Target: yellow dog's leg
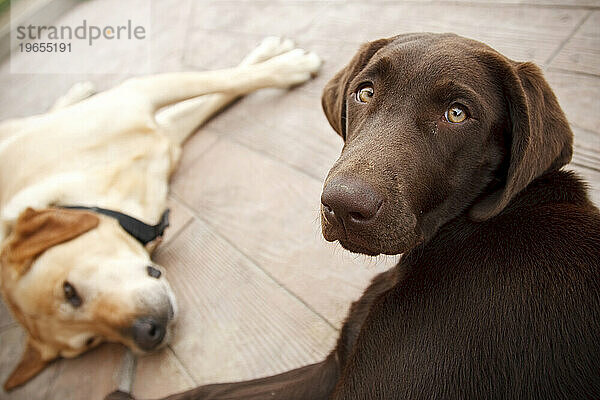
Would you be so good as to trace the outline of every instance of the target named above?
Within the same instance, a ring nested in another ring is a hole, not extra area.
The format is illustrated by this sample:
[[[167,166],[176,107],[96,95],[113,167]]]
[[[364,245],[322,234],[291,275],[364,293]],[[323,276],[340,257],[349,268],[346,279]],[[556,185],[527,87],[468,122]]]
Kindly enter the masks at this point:
[[[156,116],[156,120],[163,129],[165,129],[170,138],[176,143],[181,144],[200,126],[216,113],[238,98],[245,93],[220,93],[197,97],[177,104],[160,111]],[[260,63],[290,51],[294,49],[294,43],[288,39],[283,39],[276,37],[267,37],[251,53],[247,55],[239,65],[241,67]]]

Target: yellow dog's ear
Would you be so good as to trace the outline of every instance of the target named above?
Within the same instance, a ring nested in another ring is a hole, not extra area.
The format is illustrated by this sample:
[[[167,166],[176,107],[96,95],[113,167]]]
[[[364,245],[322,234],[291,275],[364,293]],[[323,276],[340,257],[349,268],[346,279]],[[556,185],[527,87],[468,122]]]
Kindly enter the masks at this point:
[[[28,339],[21,361],[6,381],[3,388],[7,391],[14,389],[14,388],[23,384],[28,381],[44,369],[49,362],[42,359],[40,351],[32,345],[31,341]]]
[[[21,270],[17,271],[22,274],[30,267],[31,261],[51,247],[72,239],[98,226],[100,219],[94,214],[86,211],[59,209],[52,208],[40,210],[28,208],[19,217],[4,250],[3,258],[6,257],[6,261],[15,265]]]

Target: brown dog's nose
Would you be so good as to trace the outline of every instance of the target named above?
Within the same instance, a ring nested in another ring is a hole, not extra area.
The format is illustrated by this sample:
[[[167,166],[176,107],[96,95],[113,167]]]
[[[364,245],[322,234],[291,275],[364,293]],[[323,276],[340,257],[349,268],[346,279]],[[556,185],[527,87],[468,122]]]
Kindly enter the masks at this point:
[[[346,177],[338,177],[329,182],[322,192],[321,201],[323,205],[324,211],[331,222],[335,220],[341,221],[346,226],[349,224],[358,224],[368,222],[374,218],[381,206],[383,201],[380,195],[368,184],[360,180]]]
[[[154,349],[161,343],[165,336],[166,330],[165,324],[161,323],[155,317],[143,317],[136,319],[133,325],[133,338],[136,344],[143,350],[148,351]]]

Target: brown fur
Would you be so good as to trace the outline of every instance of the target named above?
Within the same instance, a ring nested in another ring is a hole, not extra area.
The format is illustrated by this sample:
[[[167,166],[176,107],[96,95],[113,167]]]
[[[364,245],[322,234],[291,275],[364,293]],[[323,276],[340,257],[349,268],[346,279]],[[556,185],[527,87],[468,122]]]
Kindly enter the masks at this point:
[[[383,399],[600,399],[600,211],[590,202],[584,184],[573,173],[559,170],[570,160],[573,136],[561,108],[539,69],[534,64],[513,62],[481,43],[448,34],[409,34],[365,44],[346,68],[339,72],[325,88],[322,104],[330,124],[346,142],[341,155],[329,173],[323,191],[322,227],[326,240],[337,240],[348,250],[369,254],[404,254],[397,266],[375,278],[360,300],[353,304],[334,350],[324,362],[272,377],[246,382],[206,386],[168,397],[172,400],[195,399],[365,400]],[[444,110],[457,102],[467,107],[469,118],[456,125],[443,118]],[[366,81],[375,89],[368,103],[355,100],[356,92]],[[360,209],[363,200],[376,199],[377,212],[367,214]],[[130,396],[117,391],[109,398],[124,399]],[[339,208],[328,206],[326,199],[335,199]]]

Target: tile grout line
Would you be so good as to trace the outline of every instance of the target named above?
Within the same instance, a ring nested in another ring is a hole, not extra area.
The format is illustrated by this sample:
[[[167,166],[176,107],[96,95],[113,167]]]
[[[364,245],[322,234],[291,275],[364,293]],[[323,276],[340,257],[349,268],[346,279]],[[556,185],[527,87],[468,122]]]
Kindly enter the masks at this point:
[[[1,334],[7,331],[16,327],[20,327],[21,326],[18,322],[14,321],[10,323],[1,327],[0,328],[0,334]]]
[[[306,171],[295,165],[290,163],[286,160],[284,158],[280,158],[272,154],[260,149],[255,148],[250,146],[246,143],[239,140],[234,137],[231,137],[230,140],[243,147],[259,155],[266,157],[272,161],[286,165],[289,168],[307,177],[317,181],[322,184],[324,178],[320,178],[307,171]]]
[[[181,53],[179,58],[181,66],[185,66],[186,62],[186,55],[190,38],[191,36],[190,32],[191,22],[192,17],[196,9],[195,6],[195,2],[192,0],[190,3],[187,17],[185,23],[186,23],[184,35],[184,41]]]
[[[600,132],[586,128],[582,127],[579,125],[575,123],[569,121],[569,124],[573,127],[577,129],[591,134],[600,136]]]
[[[267,158],[272,161],[283,164],[287,167],[309,178],[316,180],[322,184],[324,178],[315,176],[309,172],[304,170],[293,164],[289,163],[286,159],[278,157],[272,154],[260,149],[255,148],[242,141],[241,141],[234,136],[234,131],[229,132],[225,132],[217,127],[210,128],[217,132],[221,135],[223,139],[226,139],[253,152],[258,155],[263,156]],[[263,125],[260,126],[268,128]]]
[[[297,300],[326,323],[330,327],[339,332],[339,329],[333,325],[331,321],[315,309],[299,296],[277,279],[260,265],[256,260],[241,249],[232,241],[226,237],[205,219],[197,215],[192,207],[178,196],[174,194],[180,203],[193,213],[195,219],[201,222],[210,228],[213,234],[223,240],[242,256],[246,259],[280,287],[291,296]]]
[[[598,172],[600,172],[600,168],[595,168],[588,165],[583,164],[577,161],[571,161],[568,165],[570,164],[578,166],[578,167],[593,171]]]
[[[158,246],[155,251],[150,258],[154,258],[154,255],[160,250],[169,246],[170,243],[178,238],[181,234],[193,221],[193,219],[194,215],[193,214],[164,244]],[[173,201],[179,202],[172,198]]]
[[[185,365],[181,360],[174,349],[172,348],[171,344],[168,344],[167,347],[171,352],[173,356],[181,368],[185,373],[188,378],[193,382],[195,386],[199,386],[198,382],[195,380],[193,376]]]
[[[594,12],[594,10],[589,10],[587,14],[582,19],[575,27],[571,33],[561,42],[555,51],[551,53],[544,63],[546,65],[550,68],[552,62],[555,58],[563,49],[566,45],[575,35],[583,25],[591,16]]]
[[[192,223],[194,218],[196,214],[190,207],[183,203],[175,193],[171,191],[171,177],[169,180],[169,186],[168,199],[170,196],[171,199],[189,211],[192,217],[181,227],[177,230],[169,240],[164,243],[161,243],[153,253],[151,256],[152,259],[162,251],[170,246],[170,242],[171,243]],[[211,150],[214,146],[222,140],[222,137],[217,137],[215,141],[205,148],[201,153],[197,155],[196,159],[202,156],[207,152]],[[196,135],[201,128],[200,126],[198,129],[192,136]],[[177,171],[179,168],[179,164],[176,169]],[[217,130],[220,136],[221,132]]]
[[[64,362],[62,363],[56,367],[49,384],[48,385],[46,392],[44,396],[44,399],[50,399],[51,394],[54,389],[55,389],[57,380],[61,374],[65,364],[64,365]],[[53,361],[55,363],[61,360],[62,359],[58,359]]]
[[[579,71],[556,67],[547,66],[546,70],[549,72],[561,73],[565,74],[581,76],[597,79],[600,78],[600,74]]]

